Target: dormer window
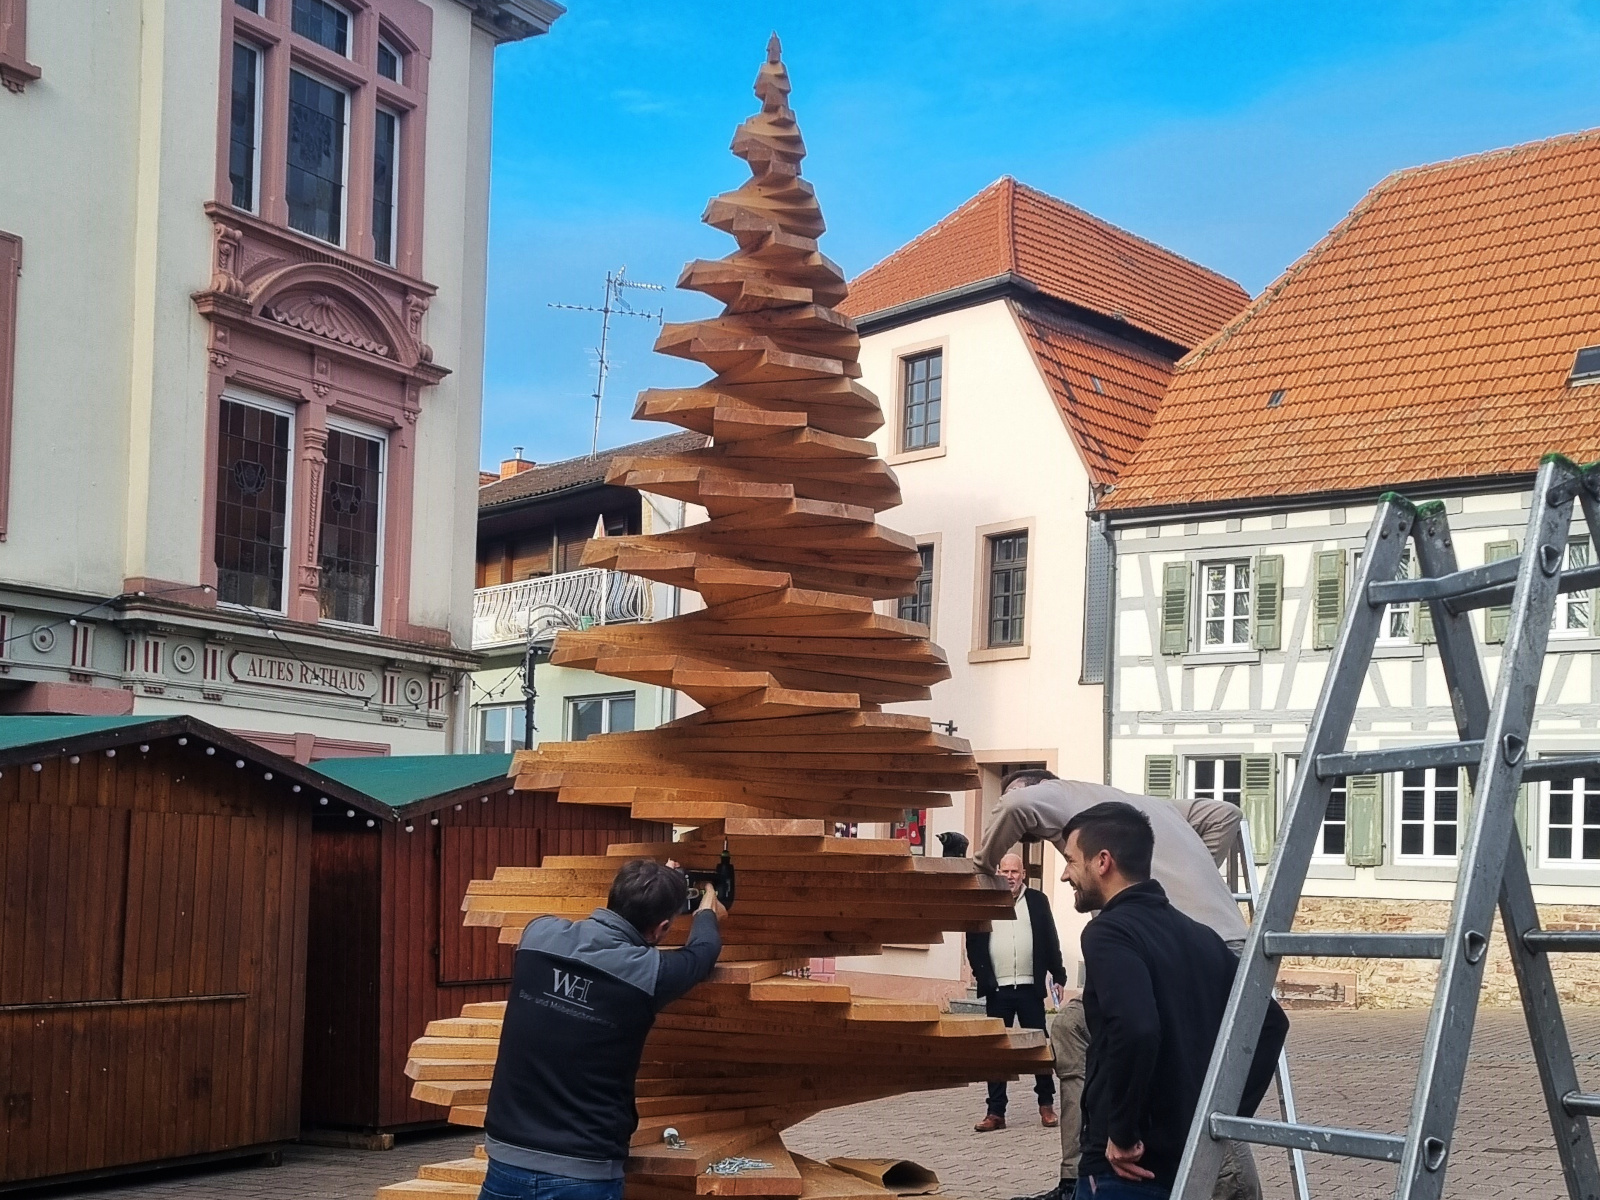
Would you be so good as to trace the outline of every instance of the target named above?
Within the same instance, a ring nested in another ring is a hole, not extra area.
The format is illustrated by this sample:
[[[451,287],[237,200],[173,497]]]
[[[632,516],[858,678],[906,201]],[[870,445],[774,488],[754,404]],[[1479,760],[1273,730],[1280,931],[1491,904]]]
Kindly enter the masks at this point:
[[[1568,384],[1584,384],[1600,382],[1600,346],[1589,346],[1577,351]]]
[[[326,0],[292,0],[291,26],[294,32],[342,56],[348,57],[350,16],[346,10]]]

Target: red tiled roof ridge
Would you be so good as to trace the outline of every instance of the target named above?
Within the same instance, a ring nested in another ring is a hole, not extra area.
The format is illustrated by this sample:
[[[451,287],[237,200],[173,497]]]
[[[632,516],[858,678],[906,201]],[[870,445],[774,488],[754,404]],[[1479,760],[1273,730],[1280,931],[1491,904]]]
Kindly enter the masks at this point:
[[[1015,179],[1009,175],[996,182],[1010,182],[1015,190],[1011,199],[1014,206],[1016,190],[1034,197],[1045,203],[1067,211],[1116,236],[1142,245],[1228,285],[1239,287],[1235,281],[1212,268],[1150,239],[1124,228],[1070,202]]]
[[[1394,170],[1370,188],[1349,212],[1316,243],[1295,260],[1244,309],[1206,341],[1195,347],[1176,364],[1175,376],[1184,373],[1226,343],[1242,328],[1269,306],[1292,281],[1313,265],[1354,228],[1373,205],[1399,183],[1429,175],[1527,153],[1600,138],[1600,126],[1587,130],[1545,138]]]

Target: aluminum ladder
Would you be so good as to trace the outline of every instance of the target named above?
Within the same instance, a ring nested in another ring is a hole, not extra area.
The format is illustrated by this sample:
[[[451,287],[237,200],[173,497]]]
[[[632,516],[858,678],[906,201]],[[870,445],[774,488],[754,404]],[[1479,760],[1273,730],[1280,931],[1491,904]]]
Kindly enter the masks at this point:
[[[1238,840],[1229,858],[1227,880],[1235,900],[1249,908],[1251,923],[1255,921],[1261,893],[1259,872],[1255,857],[1253,838],[1248,820],[1241,817]],[[1298,1120],[1286,1048],[1279,1056],[1275,1077],[1281,1117],[1284,1123],[1294,1125]],[[1309,1186],[1303,1149],[1291,1146],[1287,1151],[1293,1200],[1310,1200]]]
[[[1550,952],[1600,952],[1600,933],[1541,930],[1514,816],[1520,784],[1600,775],[1600,754],[1529,761],[1526,752],[1557,594],[1600,586],[1600,565],[1564,570],[1575,501],[1600,545],[1600,462],[1585,467],[1551,454],[1538,467],[1521,556],[1460,570],[1442,503],[1416,506],[1392,492],[1380,498],[1351,594],[1352,599],[1310,727],[1299,774],[1284,814],[1276,854],[1243,954],[1173,1188],[1173,1200],[1209,1200],[1218,1171],[1223,1139],[1396,1163],[1395,1200],[1438,1200],[1443,1191],[1496,902],[1506,936],[1570,1200],[1600,1200],[1600,1175],[1587,1117],[1600,1113],[1600,1094],[1584,1094],[1579,1085],[1548,958]],[[1235,1116],[1282,956],[1439,959],[1440,968],[1407,1129],[1403,1134],[1337,1129]],[[1458,877],[1447,931],[1424,934],[1292,932],[1294,915],[1335,778],[1431,767],[1465,767],[1476,799],[1458,855]],[[1387,605],[1428,603],[1460,740],[1443,744],[1349,752],[1347,739]],[[1469,611],[1510,604],[1499,677],[1490,703]],[[1414,545],[1420,575],[1397,579],[1408,540]]]

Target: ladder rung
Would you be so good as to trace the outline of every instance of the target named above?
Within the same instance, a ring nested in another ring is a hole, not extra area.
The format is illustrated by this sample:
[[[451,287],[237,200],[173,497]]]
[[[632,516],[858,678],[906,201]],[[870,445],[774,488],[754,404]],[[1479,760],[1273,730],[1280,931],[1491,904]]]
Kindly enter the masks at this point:
[[[1249,902],[1254,903],[1255,897],[1252,893],[1240,891],[1233,893],[1233,899],[1239,903]]]
[[[1410,578],[1370,583],[1368,588],[1370,606],[1433,600],[1447,600],[1450,611],[1459,612],[1509,603],[1520,564],[1520,558],[1511,558],[1437,577]],[[1600,584],[1600,563],[1564,571],[1558,581],[1558,591],[1566,593],[1591,589]]]
[[[1473,740],[1366,751],[1330,753],[1316,756],[1316,775],[1321,779],[1439,767],[1476,765],[1482,757],[1483,741]]]
[[[1565,931],[1540,929],[1527,932],[1523,936],[1523,944],[1528,950],[1536,952],[1600,952],[1600,931]]]
[[[1583,755],[1569,757],[1528,760],[1521,775],[1524,782],[1541,781],[1560,781],[1589,776],[1600,776],[1600,755]]]
[[[1404,1151],[1405,1139],[1401,1136],[1298,1124],[1289,1124],[1213,1113],[1210,1118],[1211,1136],[1290,1149],[1398,1163]]]
[[[1263,936],[1263,951],[1267,957],[1297,956],[1318,957],[1439,959],[1444,956],[1445,934],[1314,933],[1265,932]]]
[[[1562,1105],[1569,1115],[1584,1115],[1589,1116],[1600,1115],[1600,1095],[1580,1092],[1568,1092],[1562,1098]]]

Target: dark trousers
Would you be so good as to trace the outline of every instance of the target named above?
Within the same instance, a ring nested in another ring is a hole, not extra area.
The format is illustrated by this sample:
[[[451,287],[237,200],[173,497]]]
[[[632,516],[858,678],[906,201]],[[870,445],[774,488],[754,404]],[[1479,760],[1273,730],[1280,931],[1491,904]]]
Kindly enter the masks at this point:
[[[987,1016],[1002,1018],[1008,1028],[1014,1025],[1024,1028],[1045,1030],[1046,1022],[1043,997],[1033,994],[1034,988],[1026,986],[1002,986],[985,999]],[[995,1080],[988,1083],[987,1112],[1004,1117],[1008,1102],[1006,1081]],[[1035,1075],[1035,1090],[1040,1106],[1053,1105],[1055,1097],[1055,1081],[1053,1073]]]

